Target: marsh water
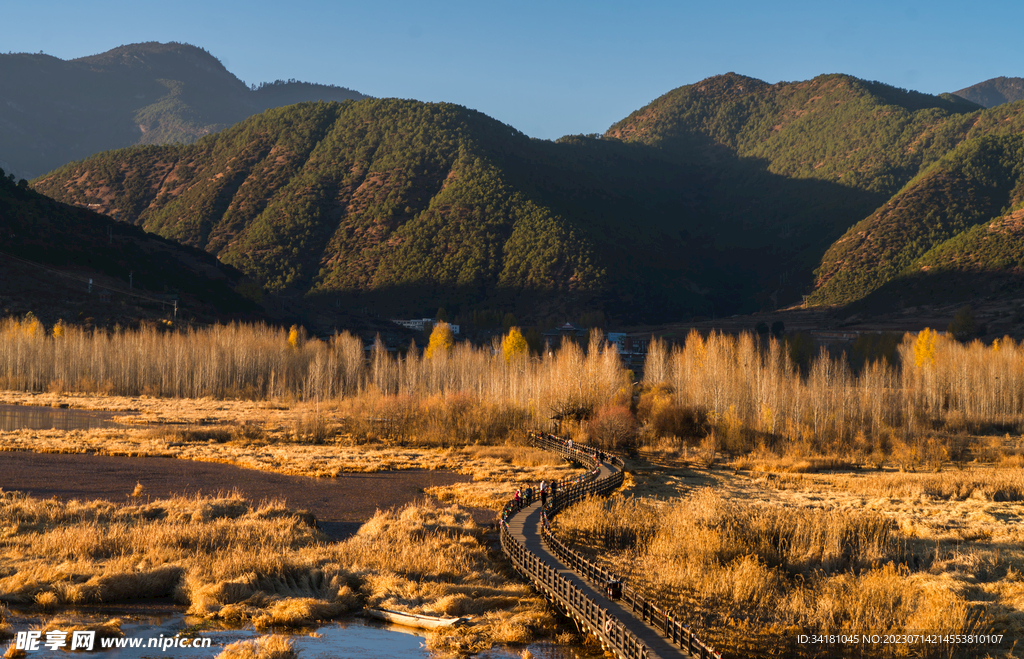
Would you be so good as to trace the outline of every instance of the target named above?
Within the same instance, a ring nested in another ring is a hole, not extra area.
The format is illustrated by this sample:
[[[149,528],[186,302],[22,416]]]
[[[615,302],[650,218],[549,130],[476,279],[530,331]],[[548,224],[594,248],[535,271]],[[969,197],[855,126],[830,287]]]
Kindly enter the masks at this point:
[[[0,489],[17,489],[45,497],[122,499],[135,483],[145,480],[148,495],[164,494],[163,490],[202,490],[211,483],[215,490],[233,486],[243,490],[255,488],[249,495],[261,495],[261,484],[279,495],[286,491],[291,502],[314,512],[323,530],[345,536],[360,526],[351,518],[332,519],[337,513],[336,501],[343,496],[348,514],[365,515],[353,493],[387,493],[397,505],[399,499],[414,499],[426,486],[470,479],[450,472],[399,471],[349,475],[336,479],[314,479],[240,469],[231,465],[199,463],[168,458],[127,458],[91,455],[16,453],[0,456]],[[14,632],[40,629],[54,617],[76,624],[103,623],[120,618],[123,637],[143,639],[141,648],[113,648],[100,651],[99,656],[120,659],[145,659],[153,657],[215,658],[226,645],[264,635],[251,628],[211,628],[200,619],[187,618],[181,608],[170,604],[142,604],[137,606],[101,607],[65,610],[46,615],[32,608],[13,611],[8,620]],[[351,618],[290,635],[302,659],[431,658],[424,645],[425,633],[407,628]],[[111,412],[9,405],[0,405],[0,430],[47,429],[73,430],[117,427]],[[184,631],[212,641],[209,648],[172,648],[165,651],[145,647],[150,638],[173,637]],[[567,659],[601,654],[538,642],[527,647],[536,659]],[[496,648],[479,656],[492,659],[519,659],[524,648]],[[70,653],[60,649],[49,650],[43,645],[28,655],[34,658],[67,657]],[[176,471],[183,468],[189,470],[187,479]],[[489,521],[493,513],[478,511]]]
[[[120,629],[126,640],[141,639],[142,648],[114,648],[99,651],[99,656],[111,659],[147,659],[153,657],[180,657],[184,659],[209,659],[217,656],[226,645],[242,640],[251,640],[263,635],[250,628],[210,628],[201,620],[187,617],[176,607],[169,605],[131,607],[109,607],[64,611],[53,616],[68,624],[101,624],[116,619],[121,620]],[[427,659],[432,656],[425,648],[425,633],[399,626],[384,625],[358,618],[349,619],[288,635],[302,659],[351,659],[418,658]],[[172,638],[184,631],[186,636],[211,639],[210,648],[172,648],[165,651],[145,647],[151,638]],[[22,611],[14,610],[9,619],[14,632],[42,628],[51,617],[43,617],[29,610]],[[581,656],[579,652],[547,643],[537,643],[527,647],[536,659],[567,659]],[[520,659],[523,648],[497,648],[477,656],[487,659]],[[62,649],[48,649],[40,643],[40,649],[29,654],[34,659],[66,657],[70,654]],[[57,622],[51,626],[58,630],[62,629],[61,623]]]
[[[48,429],[69,430],[88,430],[101,428],[120,427],[112,418],[120,413],[64,408],[16,405],[0,405],[0,431],[10,431],[22,429],[44,430]]]

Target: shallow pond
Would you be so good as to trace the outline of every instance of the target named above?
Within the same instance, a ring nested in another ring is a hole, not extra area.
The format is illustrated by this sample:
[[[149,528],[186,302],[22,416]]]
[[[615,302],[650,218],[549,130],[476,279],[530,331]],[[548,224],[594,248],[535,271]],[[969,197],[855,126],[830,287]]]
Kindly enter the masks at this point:
[[[209,648],[171,648],[163,652],[158,648],[115,648],[98,651],[98,656],[111,659],[150,659],[156,657],[215,658],[227,644],[262,636],[251,628],[233,629],[203,629],[200,620],[187,617],[172,605],[151,607],[122,607],[79,609],[57,613],[54,617],[79,623],[104,623],[116,618],[122,619],[121,630],[126,640],[141,639],[141,645],[146,646],[151,638],[171,638],[194,625],[201,629],[193,636],[212,640]],[[302,659],[339,659],[428,658],[432,656],[424,647],[425,633],[399,626],[382,625],[356,617],[302,633],[291,634],[290,638]],[[581,655],[570,649],[546,643],[529,645],[530,653],[537,659],[570,659]],[[45,620],[38,613],[14,611],[9,620],[15,632],[41,628]],[[478,656],[487,659],[520,659],[523,648],[497,648]],[[42,659],[70,656],[67,651],[48,649],[41,643],[39,651],[29,651],[26,657]]]
[[[123,427],[113,421],[113,416],[120,413],[76,409],[18,405],[0,405],[0,431],[10,431],[22,429],[42,430],[47,429],[70,430],[87,430],[100,428]]]
[[[232,465],[168,458],[19,452],[0,453],[0,489],[21,492],[41,498],[124,501],[137,485],[143,486],[145,500],[181,495],[214,495],[235,490],[252,501],[283,500],[292,509],[309,511],[315,516],[320,529],[333,539],[342,539],[352,534],[379,509],[385,510],[424,499],[425,488],[472,480],[471,476],[440,470],[407,470],[366,473],[343,473],[335,478],[314,478],[247,469]],[[493,511],[470,509],[479,524],[492,524],[495,515]]]

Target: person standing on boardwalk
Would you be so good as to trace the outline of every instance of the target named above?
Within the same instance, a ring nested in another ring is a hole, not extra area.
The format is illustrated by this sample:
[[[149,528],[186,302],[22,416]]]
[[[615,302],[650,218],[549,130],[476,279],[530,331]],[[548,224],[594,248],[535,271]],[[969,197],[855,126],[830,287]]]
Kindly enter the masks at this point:
[[[546,506],[547,496],[546,481],[542,480],[539,486],[539,491],[542,508]]]

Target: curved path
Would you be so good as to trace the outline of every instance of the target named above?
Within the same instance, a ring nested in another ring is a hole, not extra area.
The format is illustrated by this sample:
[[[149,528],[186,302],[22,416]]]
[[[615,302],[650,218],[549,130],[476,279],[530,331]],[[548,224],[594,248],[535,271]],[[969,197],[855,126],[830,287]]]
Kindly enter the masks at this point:
[[[678,657],[681,651],[669,643],[665,636],[648,623],[634,617],[629,609],[619,600],[612,600],[563,564],[556,555],[551,552],[542,540],[542,513],[539,501],[519,511],[508,524],[509,532],[525,545],[526,549],[554,568],[558,574],[582,591],[597,605],[606,609],[635,635],[644,645],[647,651],[647,657]],[[598,478],[613,476],[614,471],[607,465],[601,462]]]
[[[720,655],[703,644],[681,623],[648,602],[628,585],[623,587],[623,599],[609,599],[603,586],[614,576],[565,546],[545,528],[545,514],[538,501],[517,509],[515,505],[507,506],[502,525],[502,546],[515,568],[550,600],[568,613],[601,641],[605,649],[624,659],[647,659],[690,656],[706,659],[720,659]],[[612,457],[606,462],[597,461],[592,447],[567,448],[559,439],[534,438],[534,444],[590,466],[592,470],[582,481],[568,484],[560,483],[558,498],[548,505],[548,514],[553,515],[559,510],[591,494],[605,494],[622,484],[622,460]],[[577,568],[578,572],[568,567],[567,562]]]

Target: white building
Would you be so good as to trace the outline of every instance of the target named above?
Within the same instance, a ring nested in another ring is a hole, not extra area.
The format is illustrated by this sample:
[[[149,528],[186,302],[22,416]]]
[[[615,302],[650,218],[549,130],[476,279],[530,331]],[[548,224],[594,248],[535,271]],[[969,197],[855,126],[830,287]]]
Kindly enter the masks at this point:
[[[392,322],[408,329],[422,332],[427,324],[436,324],[436,319],[426,318],[420,319],[391,319]],[[453,334],[458,335],[460,332],[460,326],[455,324],[450,324]]]

